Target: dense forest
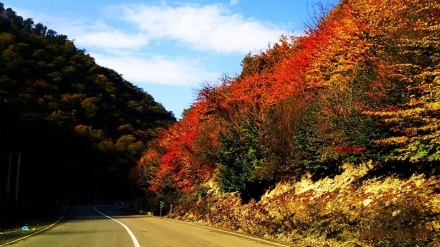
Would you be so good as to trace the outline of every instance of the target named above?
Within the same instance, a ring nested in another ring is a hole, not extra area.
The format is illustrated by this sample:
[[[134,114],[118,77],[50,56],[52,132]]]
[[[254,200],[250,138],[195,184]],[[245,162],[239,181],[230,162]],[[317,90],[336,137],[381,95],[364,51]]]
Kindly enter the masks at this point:
[[[194,221],[306,246],[330,245],[339,246],[437,246],[440,242],[440,90],[440,2],[430,0],[342,0],[334,9],[320,11],[308,24],[305,34],[300,37],[283,37],[268,49],[257,54],[250,54],[243,59],[241,74],[233,78],[225,77],[214,83],[206,83],[199,92],[197,100],[185,113],[183,119],[173,124],[148,146],[131,175],[133,181],[145,188],[150,200],[161,200],[174,206],[171,217]]]
[[[139,158],[147,144],[155,137],[158,130],[166,127],[175,121],[174,115],[154,100],[152,96],[123,79],[121,75],[111,69],[99,66],[84,50],[80,49],[65,35],[59,34],[40,23],[35,24],[32,19],[24,19],[0,2],[0,101],[1,189],[2,223],[7,224],[7,220],[18,216],[12,213],[21,210],[20,216],[40,207],[51,208],[57,202],[64,203],[66,199],[72,202],[91,202],[95,200],[114,200],[131,199],[138,191],[129,183],[128,174]]]
[[[86,201],[128,198],[135,194],[144,209],[157,211],[160,205],[170,217],[242,232],[299,246],[438,246],[440,242],[440,71],[440,2],[431,0],[342,0],[332,9],[316,8],[316,15],[308,22],[305,34],[299,37],[285,36],[266,50],[243,57],[241,74],[202,85],[196,100],[178,121],[149,95],[126,81],[116,71],[96,65],[94,60],[65,36],[29,19],[24,20],[10,9],[0,8],[1,195],[2,206],[70,199]],[[21,171],[20,190],[16,186],[18,163]]]

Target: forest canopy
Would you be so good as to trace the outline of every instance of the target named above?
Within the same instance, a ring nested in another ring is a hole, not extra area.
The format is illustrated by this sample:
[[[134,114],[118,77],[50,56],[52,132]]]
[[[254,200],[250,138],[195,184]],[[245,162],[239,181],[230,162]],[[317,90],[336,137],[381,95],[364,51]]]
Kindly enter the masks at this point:
[[[19,152],[21,156],[20,187],[19,201],[33,200],[44,201],[63,200],[67,198],[75,200],[131,198],[128,173],[140,157],[144,148],[156,135],[159,129],[164,128],[175,121],[173,113],[168,111],[150,95],[127,81],[115,71],[98,65],[84,49],[77,48],[73,41],[40,23],[36,23],[30,18],[24,19],[9,8],[0,3],[0,83],[1,147],[1,189],[6,188],[6,182],[10,185],[16,183],[5,177],[10,169],[15,174]],[[2,202],[14,200],[11,191],[2,191]]]
[[[198,99],[187,112],[182,120],[174,124],[149,147],[132,173],[133,180],[168,200],[178,200],[181,194],[197,193],[213,181],[225,192],[238,192],[245,201],[253,198],[258,200],[261,195],[279,181],[293,181],[305,174],[311,174],[315,178],[331,176],[340,171],[344,163],[362,164],[371,161],[378,170],[405,173],[419,172],[429,174],[439,170],[435,164],[440,160],[440,90],[439,82],[440,42],[439,4],[435,1],[423,0],[361,1],[343,0],[333,9],[318,15],[302,37],[283,37],[268,49],[257,54],[250,54],[243,59],[241,74],[235,78],[223,78],[217,83],[206,84],[199,92]]]
[[[324,9],[314,17],[301,37],[283,36],[266,50],[245,56],[242,61],[242,73],[234,77],[223,76],[216,82],[203,84],[195,101],[178,121],[148,94],[126,81],[115,71],[97,65],[94,60],[65,36],[29,19],[24,20],[1,4],[0,33],[1,179],[4,188],[8,159],[15,165],[20,156],[22,161],[22,186],[27,187],[26,194],[20,194],[20,200],[48,200],[68,197],[89,200],[122,198],[135,191],[146,200],[137,200],[142,209],[167,213],[169,217],[192,221],[302,246],[437,246],[440,240],[440,180],[440,2],[431,0],[343,0],[331,10]],[[14,201],[14,195],[2,196],[1,203]],[[128,179],[137,187],[129,187]]]

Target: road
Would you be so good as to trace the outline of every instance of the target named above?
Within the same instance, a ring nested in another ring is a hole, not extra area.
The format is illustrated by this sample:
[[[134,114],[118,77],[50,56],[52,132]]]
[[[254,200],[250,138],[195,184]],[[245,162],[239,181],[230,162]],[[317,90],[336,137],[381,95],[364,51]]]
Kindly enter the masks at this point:
[[[69,207],[66,211],[64,218],[57,224],[48,230],[33,236],[14,243],[7,246],[22,247],[31,247],[45,246],[68,247],[104,246],[131,247],[203,247],[207,246],[212,247],[265,247],[284,246],[262,241],[257,239],[240,236],[216,229],[199,226],[192,224],[157,217],[134,215],[124,215],[116,209],[116,205],[103,205],[95,206],[89,205]]]

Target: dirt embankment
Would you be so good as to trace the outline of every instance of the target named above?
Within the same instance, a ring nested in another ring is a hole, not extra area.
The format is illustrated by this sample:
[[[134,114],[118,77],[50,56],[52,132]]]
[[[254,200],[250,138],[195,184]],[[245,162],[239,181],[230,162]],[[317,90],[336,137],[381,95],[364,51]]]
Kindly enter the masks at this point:
[[[223,194],[213,189],[203,200],[191,205],[181,204],[173,215],[177,218],[194,221],[205,224],[243,232],[301,246],[440,246],[440,176],[413,175],[409,177],[403,178],[393,175],[377,177],[367,177],[372,168],[371,164],[362,166],[345,165],[342,173],[332,178],[325,178],[314,182],[308,177],[304,177],[299,181],[292,183],[279,183],[274,189],[263,196],[259,202],[253,201],[243,205],[240,198],[237,194]]]

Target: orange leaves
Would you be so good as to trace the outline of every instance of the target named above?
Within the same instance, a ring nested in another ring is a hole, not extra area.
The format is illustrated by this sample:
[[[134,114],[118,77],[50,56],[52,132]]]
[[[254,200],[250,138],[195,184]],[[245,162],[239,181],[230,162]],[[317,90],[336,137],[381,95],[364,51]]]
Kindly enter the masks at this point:
[[[383,125],[387,126],[391,131],[390,136],[375,141],[386,147],[398,147],[390,157],[391,159],[406,160],[414,162],[439,160],[440,152],[436,146],[440,143],[436,139],[440,132],[440,122],[436,105],[431,103],[440,101],[440,87],[434,83],[438,70],[440,48],[438,38],[440,34],[440,20],[437,16],[440,12],[440,3],[436,1],[417,0],[411,1],[407,0],[403,1],[386,1],[386,7],[377,5],[376,9],[383,23],[387,23],[386,28],[374,27],[375,42],[384,47],[378,54],[381,59],[378,63],[378,70],[381,81],[387,91],[388,95],[392,95],[396,99],[392,108],[385,107],[366,112],[367,114],[380,118]]]
[[[361,147],[343,147],[342,146],[335,148],[334,152],[335,151],[337,153],[355,153],[359,154],[363,152],[364,150],[365,152],[365,148]]]
[[[274,104],[293,95],[302,94],[305,87],[304,73],[310,64],[312,58],[308,52],[299,49],[295,39],[288,41],[285,37],[281,39],[280,44],[276,44],[272,49],[260,55],[255,59],[270,60],[265,64],[270,64],[269,68],[267,67],[258,72],[255,72],[244,77],[238,78],[232,82],[228,89],[229,96],[224,97],[223,108],[231,112],[235,112],[241,116],[250,119],[259,119],[264,111]],[[273,60],[268,59],[273,57]]]
[[[206,105],[201,103],[188,110],[185,115],[184,119],[174,124],[162,133],[154,145],[146,151],[138,166],[142,166],[144,162],[149,163],[154,163],[153,175],[149,179],[150,190],[154,192],[160,192],[161,189],[168,188],[180,189],[185,192],[190,191],[198,181],[204,181],[209,178],[213,170],[213,166],[207,162],[199,162],[204,159],[194,159],[195,155],[200,154],[202,146],[199,144],[197,139],[201,137],[199,129],[203,126],[203,115],[206,111]],[[204,144],[210,147],[209,142]]]
[[[440,23],[440,5],[437,1],[421,0],[392,0],[388,1],[372,0],[344,0],[314,29],[307,30],[303,37],[293,38],[281,37],[279,42],[260,54],[247,56],[242,60],[243,72],[236,78],[224,78],[219,86],[207,85],[200,91],[197,100],[186,113],[183,119],[164,132],[156,143],[157,153],[155,175],[150,185],[157,189],[167,181],[176,188],[188,191],[210,178],[217,165],[208,156],[218,150],[220,133],[228,133],[227,125],[238,128],[243,121],[258,129],[257,137],[262,139],[256,145],[267,152],[262,160],[278,169],[281,163],[293,166],[301,162],[315,165],[320,162],[333,162],[334,157],[355,157],[381,159],[375,150],[384,150],[375,144],[383,145],[391,149],[396,146],[402,150],[407,147],[416,153],[413,160],[419,160],[430,155],[432,161],[440,156],[436,146],[439,140],[440,122],[438,114],[440,95],[438,64]],[[285,171],[296,170],[289,167]],[[263,167],[263,171],[271,167]]]

